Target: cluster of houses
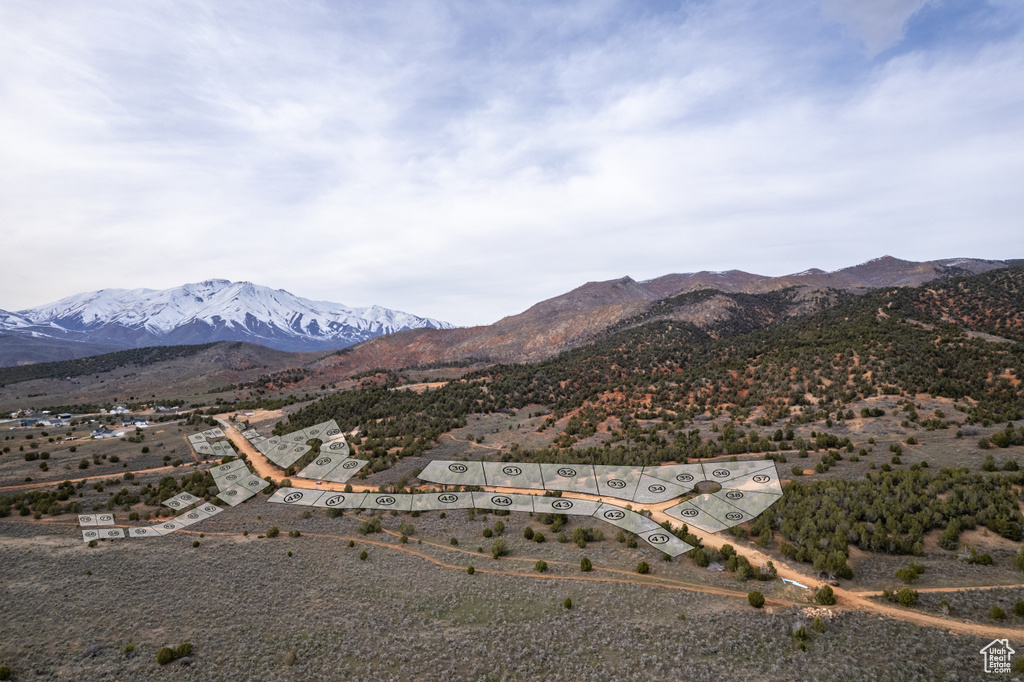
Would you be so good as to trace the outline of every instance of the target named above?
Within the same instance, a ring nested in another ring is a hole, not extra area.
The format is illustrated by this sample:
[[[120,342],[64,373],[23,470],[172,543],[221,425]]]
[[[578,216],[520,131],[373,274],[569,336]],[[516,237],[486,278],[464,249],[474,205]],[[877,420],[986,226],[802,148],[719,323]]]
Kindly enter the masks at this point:
[[[73,416],[68,413],[63,413],[56,415],[52,415],[48,410],[43,412],[24,415],[19,419],[18,425],[21,427],[32,427],[36,426],[51,427],[60,427],[67,426],[69,421]],[[19,413],[12,413],[12,418],[18,418]]]
[[[49,411],[29,413],[26,409],[11,413],[11,419],[18,419],[18,426],[27,428],[36,427],[66,427],[74,416],[69,413],[62,413],[54,415]],[[90,432],[93,438],[119,438],[125,436],[125,431],[100,426]],[[149,420],[143,417],[128,416],[122,420],[121,425],[122,429],[135,428],[145,428],[150,425]],[[115,405],[109,410],[101,410],[102,413],[110,415],[130,415],[130,410],[124,405]]]

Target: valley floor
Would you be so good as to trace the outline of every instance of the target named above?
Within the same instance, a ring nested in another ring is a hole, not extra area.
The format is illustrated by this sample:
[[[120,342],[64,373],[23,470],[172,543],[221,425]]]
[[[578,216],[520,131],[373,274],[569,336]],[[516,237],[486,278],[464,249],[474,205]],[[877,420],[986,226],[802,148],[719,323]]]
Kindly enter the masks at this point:
[[[977,679],[981,670],[979,651],[989,640],[852,610],[830,611],[793,604],[797,590],[775,583],[739,583],[729,574],[711,574],[686,561],[660,562],[652,549],[631,549],[610,540],[587,545],[527,542],[521,534],[526,525],[544,528],[522,513],[503,518],[512,555],[498,560],[477,552],[481,528],[497,520],[426,514],[413,520],[416,529],[408,544],[400,543],[396,529],[404,517],[383,516],[384,534],[359,535],[357,514],[330,519],[320,510],[303,520],[289,507],[250,502],[186,531],[159,539],[83,545],[70,521],[5,521],[0,528],[0,596],[5,606],[0,632],[0,660],[13,662],[18,679],[89,680],[396,679],[551,680],[746,679]],[[156,650],[185,641],[195,646],[191,665],[157,665]],[[757,587],[773,600],[761,611],[746,604],[745,591]],[[639,556],[652,564],[651,577],[631,572]],[[803,651],[791,633],[802,624],[810,634]],[[809,625],[814,614],[824,615],[825,633],[816,633]],[[581,575],[578,562],[584,554],[594,562],[595,571]],[[534,573],[533,563],[543,557],[550,567],[546,575]],[[274,524],[283,530],[277,539],[257,537]],[[134,658],[122,653],[129,642],[135,644]],[[287,652],[294,652],[294,666],[285,665]]]

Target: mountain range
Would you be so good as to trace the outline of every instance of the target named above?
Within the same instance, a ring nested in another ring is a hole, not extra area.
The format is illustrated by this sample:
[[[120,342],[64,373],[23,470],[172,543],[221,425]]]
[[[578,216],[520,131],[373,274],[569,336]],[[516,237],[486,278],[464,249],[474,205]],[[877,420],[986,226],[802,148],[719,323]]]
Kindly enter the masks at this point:
[[[208,343],[218,341],[243,341],[285,351],[337,350],[378,336],[416,328],[449,329],[449,323],[380,307],[353,308],[338,303],[308,300],[284,291],[250,283],[215,279],[163,290],[139,289],[108,289],[74,295],[49,304],[14,312],[0,311],[0,365],[78,357],[135,347]]]
[[[339,377],[375,367],[397,368],[421,365],[474,362],[536,362],[589,343],[611,327],[642,317],[649,322],[653,313],[702,327],[726,321],[738,311],[735,300],[723,294],[666,306],[659,304],[691,292],[713,290],[730,294],[757,294],[793,288],[792,302],[780,315],[790,318],[812,312],[826,304],[830,292],[864,293],[873,289],[921,285],[928,282],[1007,267],[1010,262],[962,258],[917,263],[886,256],[832,272],[815,269],[775,278],[737,270],[666,275],[641,282],[628,277],[588,283],[559,296],[540,302],[519,314],[504,318],[491,325],[443,330],[420,329],[379,337],[348,349],[345,353],[323,359],[320,366],[335,364],[333,374]]]
[[[812,311],[823,292],[834,290],[858,293],[882,287],[913,286],[958,275],[976,274],[1007,266],[1008,262],[963,258],[916,262],[887,256],[831,272],[815,269],[776,278],[738,271],[671,274],[641,282],[628,277],[586,284],[489,325],[457,329],[445,322],[378,307],[352,308],[336,303],[313,301],[252,283],[211,280],[165,290],[108,289],[66,297],[57,302],[12,313],[0,310],[0,366],[70,359],[130,348],[229,341],[242,341],[285,351],[349,350],[324,362],[337,363],[339,373],[351,369],[474,361],[513,362],[541,360],[590,341],[605,330],[649,312],[657,302],[698,290],[711,289],[727,293],[761,293],[791,288],[797,292],[785,316]],[[736,303],[725,296],[672,307],[671,318],[702,324],[728,318]]]

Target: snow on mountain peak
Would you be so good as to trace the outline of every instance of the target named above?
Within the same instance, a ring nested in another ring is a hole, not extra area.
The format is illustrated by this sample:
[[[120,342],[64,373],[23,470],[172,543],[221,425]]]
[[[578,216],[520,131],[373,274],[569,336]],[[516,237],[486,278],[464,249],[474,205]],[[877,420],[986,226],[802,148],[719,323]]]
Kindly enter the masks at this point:
[[[327,347],[342,347],[383,334],[420,327],[451,328],[449,323],[375,306],[358,310],[338,303],[305,299],[282,289],[276,290],[249,282],[234,282],[224,279],[210,279],[164,290],[138,289],[108,289],[77,294],[52,303],[20,311],[0,326],[56,325],[65,330],[110,336],[118,329],[119,338],[128,335],[139,340],[128,345],[182,342],[201,343],[211,338],[218,340],[236,339],[291,349],[308,344]]]

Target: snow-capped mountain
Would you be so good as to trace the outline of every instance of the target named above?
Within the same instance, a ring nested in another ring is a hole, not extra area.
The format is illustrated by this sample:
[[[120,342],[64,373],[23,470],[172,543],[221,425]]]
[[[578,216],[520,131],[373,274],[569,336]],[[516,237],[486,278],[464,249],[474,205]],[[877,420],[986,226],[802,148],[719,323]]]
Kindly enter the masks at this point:
[[[32,322],[21,316],[4,310],[0,310],[0,330],[17,329],[24,329],[32,326]]]
[[[337,303],[311,300],[251,283],[215,279],[164,290],[138,289],[108,289],[74,295],[49,304],[12,313],[0,313],[0,332],[128,347],[206,343],[214,341],[244,341],[282,350],[299,351],[342,348],[380,335],[416,328],[452,328],[449,323],[379,307],[353,308]]]

